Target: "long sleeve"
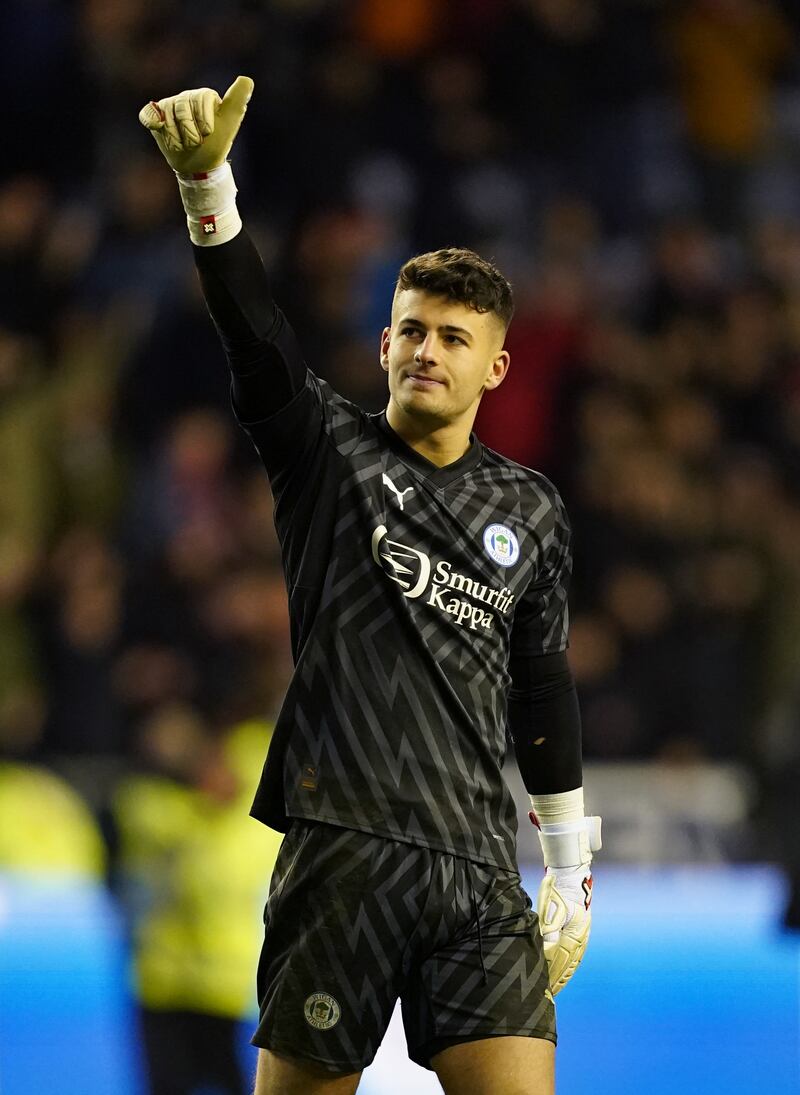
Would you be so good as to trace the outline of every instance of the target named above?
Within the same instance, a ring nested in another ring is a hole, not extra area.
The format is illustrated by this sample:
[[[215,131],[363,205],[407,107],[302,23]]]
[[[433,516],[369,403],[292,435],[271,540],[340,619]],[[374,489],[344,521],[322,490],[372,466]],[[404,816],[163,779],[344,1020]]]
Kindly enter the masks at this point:
[[[509,667],[512,679],[508,708],[508,723],[522,779],[529,794],[553,794],[575,789],[582,784],[581,720],[575,686],[567,661],[566,651],[538,656],[518,656],[512,659]]]
[[[274,301],[266,270],[253,241],[244,229],[233,239],[218,247],[207,248],[193,246],[195,261],[207,305],[222,342],[232,374],[232,390],[234,407],[243,422],[267,419],[288,405],[306,384],[306,368],[292,328]]]

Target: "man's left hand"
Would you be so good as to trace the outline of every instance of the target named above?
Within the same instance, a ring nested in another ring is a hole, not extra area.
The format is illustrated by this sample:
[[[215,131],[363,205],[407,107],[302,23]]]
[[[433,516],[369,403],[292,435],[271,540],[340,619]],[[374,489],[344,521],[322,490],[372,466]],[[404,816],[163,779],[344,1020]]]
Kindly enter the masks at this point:
[[[564,987],[581,962],[590,935],[592,887],[591,862],[575,867],[548,867],[538,893],[537,908],[544,945],[544,950],[549,969],[550,988],[554,996]]]

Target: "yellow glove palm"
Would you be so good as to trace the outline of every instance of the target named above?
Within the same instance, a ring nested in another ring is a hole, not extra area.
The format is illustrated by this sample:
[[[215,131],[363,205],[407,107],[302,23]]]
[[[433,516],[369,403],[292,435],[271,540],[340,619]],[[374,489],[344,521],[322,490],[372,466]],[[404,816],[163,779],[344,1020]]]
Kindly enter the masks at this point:
[[[549,974],[550,987],[553,995],[557,994],[571,978],[583,958],[591,928],[591,908],[592,884],[591,865],[587,863],[575,868],[548,868],[538,893],[537,908]]]
[[[244,116],[255,84],[251,78],[239,75],[221,99],[214,89],[206,88],[187,90],[173,96],[149,103],[140,111],[139,120],[152,134],[166,160],[175,171],[182,175],[193,175],[208,172],[225,163]]]

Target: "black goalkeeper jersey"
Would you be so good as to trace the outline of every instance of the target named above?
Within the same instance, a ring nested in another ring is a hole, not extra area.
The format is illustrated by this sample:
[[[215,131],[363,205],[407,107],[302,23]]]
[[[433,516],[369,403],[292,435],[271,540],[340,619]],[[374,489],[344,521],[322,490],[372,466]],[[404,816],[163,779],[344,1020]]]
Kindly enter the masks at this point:
[[[275,500],[275,519],[288,591],[295,670],[281,709],[252,811],[254,817],[283,832],[293,816],[378,834],[509,869],[516,869],[516,808],[501,772],[505,755],[509,659],[563,651],[567,644],[567,586],[570,567],[569,526],[559,495],[548,479],[486,448],[472,435],[469,451],[457,461],[440,469],[404,443],[381,414],[367,414],[305,368],[288,324],[276,308],[269,350],[278,386],[285,370],[295,378],[296,392],[281,409],[260,421],[242,421],[267,470]]]

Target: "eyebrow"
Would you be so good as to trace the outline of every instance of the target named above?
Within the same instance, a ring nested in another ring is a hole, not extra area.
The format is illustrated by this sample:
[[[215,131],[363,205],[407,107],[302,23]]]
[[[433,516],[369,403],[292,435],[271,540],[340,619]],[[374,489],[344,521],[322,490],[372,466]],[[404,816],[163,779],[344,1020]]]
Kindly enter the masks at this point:
[[[474,339],[474,335],[469,330],[453,325],[441,325],[436,329],[441,332],[456,334],[463,336],[470,340]],[[424,324],[419,320],[412,317],[401,318],[397,325],[398,327],[405,326],[414,326],[422,330],[426,329]]]

